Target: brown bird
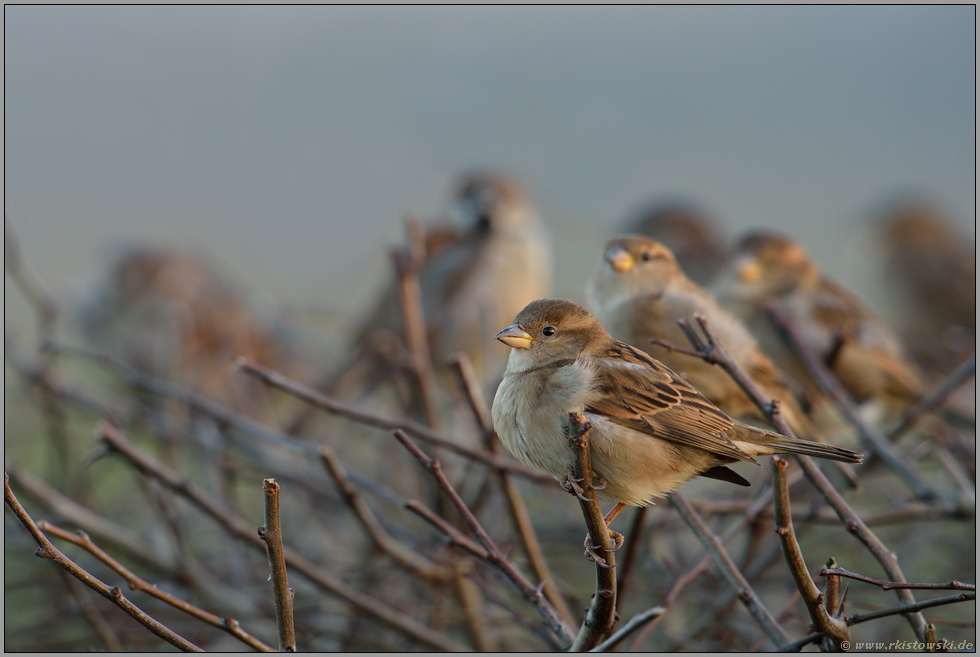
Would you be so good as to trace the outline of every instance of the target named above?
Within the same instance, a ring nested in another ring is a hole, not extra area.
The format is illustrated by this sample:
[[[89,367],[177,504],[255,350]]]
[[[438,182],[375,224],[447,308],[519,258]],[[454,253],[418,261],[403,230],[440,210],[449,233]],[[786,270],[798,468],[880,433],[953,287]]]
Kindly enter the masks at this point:
[[[495,331],[530,301],[547,293],[551,281],[550,237],[521,184],[506,176],[479,173],[464,176],[457,185],[451,213],[456,223],[433,226],[426,231],[422,263],[417,275],[429,349],[434,366],[443,367],[449,355],[462,351],[468,354],[478,375],[485,379],[503,364],[499,354],[489,350]],[[391,364],[404,360],[405,344],[404,317],[396,280],[392,282],[383,292],[368,317],[356,329],[347,363],[316,385],[325,392],[350,396],[351,392],[374,388],[398,370]],[[290,424],[291,431],[299,431],[310,415],[304,413]]]
[[[518,314],[514,322],[495,337],[512,348],[504,376],[495,396],[492,409],[494,428],[507,450],[523,463],[560,479],[570,471],[575,457],[567,439],[571,426],[570,413],[583,413],[593,424],[589,442],[593,472],[607,482],[600,495],[619,503],[607,516],[607,523],[626,505],[645,506],[699,475],[743,485],[749,482],[725,465],[769,454],[797,453],[855,463],[862,461],[860,454],[844,449],[787,437],[733,420],[672,370],[640,350],[614,339],[585,308],[564,299],[543,299],[532,302]]]
[[[810,349],[829,364],[835,375],[859,402],[874,400],[893,413],[922,397],[920,373],[907,356],[898,338],[854,296],[842,287],[823,276],[804,249],[787,238],[769,232],[754,232],[745,236],[738,244],[728,266],[720,274],[714,287],[716,298],[744,322],[766,352],[781,369],[815,393],[816,387],[797,357],[781,337],[771,319],[766,305],[772,303],[797,322]]]
[[[688,341],[677,322],[678,318],[690,320],[696,314],[704,317],[732,355],[769,399],[778,399],[785,418],[798,436],[819,441],[819,436],[797,403],[795,388],[761,350],[748,330],[706,291],[687,277],[669,249],[659,242],[643,237],[629,236],[615,239],[607,244],[605,254],[589,283],[588,292],[589,303],[595,315],[615,338],[637,346],[675,371],[726,413],[735,417],[765,418],[737,383],[720,368],[700,358],[673,351],[651,343],[654,337],[682,346],[688,346]]]
[[[287,372],[294,369],[289,347],[275,318],[261,318],[249,308],[243,294],[199,259],[178,251],[152,247],[139,247],[128,250],[116,261],[102,286],[81,311],[83,330],[90,342],[144,371],[179,383],[253,416],[269,403],[263,384],[233,372],[233,362],[241,355]]]
[[[944,375],[963,360],[975,349],[976,285],[976,258],[970,247],[975,239],[959,235],[939,208],[922,201],[908,200],[893,204],[884,211],[876,224],[876,231],[886,256],[886,278],[900,304],[900,331],[920,362]]]
[[[668,201],[647,206],[626,227],[625,233],[645,236],[658,241],[670,249],[679,265],[691,280],[702,285],[708,284],[725,264],[728,252],[728,238],[713,219],[695,204],[687,201]]]

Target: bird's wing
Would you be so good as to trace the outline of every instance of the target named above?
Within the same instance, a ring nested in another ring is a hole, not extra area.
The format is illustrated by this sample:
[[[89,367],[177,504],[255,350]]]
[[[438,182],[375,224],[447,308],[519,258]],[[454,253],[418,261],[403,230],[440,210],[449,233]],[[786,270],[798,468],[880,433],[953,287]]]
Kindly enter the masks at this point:
[[[594,397],[586,408],[585,412],[602,416],[616,423],[676,444],[702,449],[717,455],[739,461],[755,461],[741,450],[725,435],[734,427],[734,421],[709,401],[681,377],[640,350],[620,342],[615,342],[609,349],[593,358],[592,364],[595,372]]]

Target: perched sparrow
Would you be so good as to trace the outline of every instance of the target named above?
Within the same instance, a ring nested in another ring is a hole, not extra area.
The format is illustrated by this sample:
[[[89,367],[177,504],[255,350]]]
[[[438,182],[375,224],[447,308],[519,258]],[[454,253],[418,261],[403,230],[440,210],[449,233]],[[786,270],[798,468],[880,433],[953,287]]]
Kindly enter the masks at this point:
[[[918,358],[944,374],[968,356],[975,348],[976,255],[969,249],[975,240],[961,237],[944,217],[941,211],[923,202],[907,201],[889,207],[876,225],[879,241],[885,250],[887,281],[896,292],[901,305],[901,333]]]
[[[635,219],[627,224],[625,233],[642,235],[657,240],[672,251],[677,262],[690,279],[699,284],[704,285],[710,282],[726,261],[728,239],[714,221],[694,204],[680,201],[651,205],[639,213]]]
[[[518,314],[514,323],[498,333],[496,338],[512,348],[504,376],[491,407],[494,426],[505,448],[524,464],[559,478],[569,473],[575,456],[567,440],[571,426],[570,413],[583,413],[591,422],[590,447],[592,470],[608,482],[600,494],[623,505],[645,506],[698,474],[746,486],[749,482],[724,465],[740,461],[754,462],[754,456],[784,453],[797,453],[856,463],[862,455],[840,448],[787,437],[733,420],[676,373],[638,349],[614,339],[588,311],[571,301],[545,298],[531,303]]]
[[[464,177],[457,186],[452,213],[462,228],[451,225],[437,226],[426,230],[423,263],[418,273],[422,309],[428,332],[428,343],[433,363],[437,368],[445,364],[448,356],[460,351],[467,352],[478,374],[487,377],[494,368],[488,361],[500,356],[488,350],[497,327],[507,322],[530,301],[548,293],[551,272],[550,239],[537,211],[518,182],[503,176],[476,174]],[[372,387],[393,370],[392,365],[405,350],[403,316],[397,282],[391,282],[365,322],[356,329],[351,359],[341,372],[317,386],[335,394]]]
[[[849,292],[823,276],[801,246],[783,237],[768,232],[755,232],[747,235],[740,241],[729,263],[716,280],[715,292],[717,299],[742,320],[759,341],[762,348],[781,368],[796,380],[809,386],[815,386],[800,361],[781,337],[771,319],[767,306],[771,302],[796,321],[803,332],[806,343],[817,355],[825,360],[842,383],[860,403],[873,399],[894,413],[922,396],[919,371],[907,358],[899,340]]]
[[[232,364],[239,355],[284,370],[289,370],[288,349],[281,339],[275,323],[258,317],[248,308],[242,294],[202,262],[184,253],[149,247],[129,249],[113,266],[106,281],[82,311],[83,330],[90,342],[148,373],[174,381],[240,410],[254,414],[258,406],[267,402],[265,386],[233,372]]]
[[[783,415],[798,436],[818,440],[818,436],[797,403],[794,388],[758,346],[755,340],[741,323],[717,303],[709,293],[685,276],[670,250],[658,242],[642,237],[631,236],[614,239],[607,244],[605,255],[588,285],[589,303],[596,316],[615,338],[637,346],[675,371],[727,414],[737,417],[749,416],[764,419],[753,402],[733,379],[718,367],[699,358],[672,351],[650,343],[654,337],[682,346],[688,346],[688,341],[677,322],[678,318],[692,321],[694,314],[704,317],[732,355],[769,399],[780,399]]]

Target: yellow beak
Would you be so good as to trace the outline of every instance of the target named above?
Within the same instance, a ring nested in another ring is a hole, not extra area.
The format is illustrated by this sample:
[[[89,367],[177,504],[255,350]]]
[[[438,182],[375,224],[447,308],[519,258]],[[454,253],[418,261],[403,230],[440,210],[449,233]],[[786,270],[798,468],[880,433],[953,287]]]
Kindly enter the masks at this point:
[[[620,245],[609,250],[606,254],[606,258],[613,269],[619,272],[625,272],[631,270],[635,263],[634,258]]]
[[[512,324],[498,333],[495,338],[511,348],[520,349],[528,348],[533,340],[532,336],[525,331],[517,324]]]
[[[754,257],[746,257],[737,262],[735,266],[736,275],[742,282],[749,283],[753,283],[759,280],[763,275],[762,266]]]

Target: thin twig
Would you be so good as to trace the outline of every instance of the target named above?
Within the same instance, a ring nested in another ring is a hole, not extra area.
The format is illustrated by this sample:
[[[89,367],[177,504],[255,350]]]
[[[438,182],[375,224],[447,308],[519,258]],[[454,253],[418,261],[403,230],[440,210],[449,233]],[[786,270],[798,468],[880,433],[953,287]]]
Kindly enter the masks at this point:
[[[549,567],[526,506],[513,476],[510,472],[498,470],[503,490],[507,499],[512,518],[532,567],[539,581],[543,582],[543,592],[565,621],[570,624],[574,623],[574,618],[558,587],[557,583]],[[491,452],[499,456],[504,453],[503,447],[497,437],[492,425],[491,414],[480,392],[468,355],[463,351],[450,357],[450,363],[457,376],[471,410],[484,433]]]
[[[274,479],[264,479],[263,483],[265,524],[258,529],[258,536],[265,542],[268,555],[271,577],[273,584],[280,652],[297,652],[295,633],[293,613],[293,599],[294,591],[289,587],[281,535],[281,525],[279,509],[279,486]]]
[[[743,603],[762,629],[774,644],[778,646],[788,642],[789,638],[773,617],[744,576],[739,570],[719,540],[697,513],[683,497],[676,493],[672,493],[668,497],[681,516],[692,529],[732,587],[737,591],[738,597]]]
[[[636,614],[621,628],[606,640],[591,650],[589,651],[594,653],[609,652],[630,635],[641,628],[647,623],[661,616],[666,612],[666,608],[661,606],[657,606]]]
[[[832,616],[823,605],[824,597],[810,576],[800,546],[796,539],[789,508],[789,496],[785,472],[788,461],[774,456],[771,460],[776,518],[776,532],[780,537],[783,553],[800,594],[808,610],[815,629],[832,640],[838,650],[845,650],[851,639],[846,623]]]
[[[460,497],[443,472],[440,463],[426,455],[403,430],[394,430],[394,435],[436,479],[443,490],[450,498],[482,545],[487,551],[487,561],[505,573],[510,581],[516,585],[524,598],[534,607],[565,646],[572,644],[572,634],[555,609],[545,597],[540,589],[532,585],[517,568],[499,549],[473,514]]]
[[[461,603],[470,637],[477,651],[482,652],[497,652],[497,643],[492,632],[487,631],[486,617],[483,605],[483,598],[479,586],[466,575],[466,568],[462,565],[456,568],[454,581],[458,597]]]
[[[214,519],[229,532],[265,552],[265,544],[250,523],[231,512],[201,491],[196,486],[137,448],[117,429],[106,423],[101,423],[98,436],[113,450],[123,456],[140,470],[154,477],[167,487],[186,498]],[[466,647],[431,629],[422,625],[407,615],[372,597],[355,590],[330,573],[320,568],[288,546],[284,546],[283,551],[287,566],[305,577],[318,586],[354,605],[370,615],[422,643],[436,649],[448,651],[465,651]]]
[[[891,441],[895,441],[923,415],[930,412],[938,406],[961,385],[975,374],[976,366],[975,362],[976,356],[975,352],[959,366],[929,394],[924,397],[915,404],[904,411],[897,425],[888,433],[888,437]]]
[[[885,591],[899,589],[957,590],[976,591],[976,585],[961,582],[956,580],[946,583],[921,583],[891,582],[859,574],[838,567],[836,568],[824,568],[819,573],[824,576],[833,575],[849,578],[876,585]]]
[[[400,429],[417,438],[475,460],[483,462],[494,468],[511,471],[537,481],[553,483],[552,479],[501,455],[492,454],[465,446],[412,419],[384,416],[360,409],[319,392],[315,389],[292,380],[271,369],[245,359],[240,359],[237,363],[243,372],[258,378],[267,384],[293,395],[326,411],[369,425],[390,430]]]
[[[852,626],[861,623],[889,616],[903,614],[907,615],[916,612],[932,607],[956,603],[966,601],[975,600],[975,593],[962,593],[958,595],[935,599],[883,610],[861,615],[857,614],[846,618],[848,625]]]
[[[598,503],[596,489],[593,485],[593,475],[590,453],[589,437],[592,427],[591,423],[583,414],[573,413],[570,417],[571,428],[568,440],[575,456],[571,478],[566,483],[578,499],[588,530],[586,556],[596,564],[596,588],[584,621],[570,651],[581,652],[590,650],[599,644],[616,622],[617,589],[615,552],[622,544],[622,536],[617,534],[621,542],[617,546],[613,534],[608,528]]]
[[[425,578],[440,581],[448,581],[455,577],[453,569],[436,563],[394,539],[382,526],[347,474],[345,467],[332,449],[324,446],[320,448],[321,458],[328,471],[334,479],[341,494],[346,503],[354,512],[363,527],[378,549],[387,554],[400,564]]]
[[[889,577],[896,581],[905,581],[897,560],[897,556],[884,545],[847,503],[809,456],[794,455],[806,476],[835,511],[849,532],[862,542],[882,565]],[[766,398],[711,331],[706,320],[695,316],[707,339],[707,343],[683,319],[679,323],[695,347],[706,361],[719,364],[744,390],[777,430],[790,437],[796,436],[781,414],[774,412],[772,403]],[[924,640],[925,622],[921,614],[911,614],[907,617],[919,640]],[[900,590],[896,592],[905,603],[914,604],[914,598],[908,590]]]
[[[887,437],[863,420],[852,398],[825,364],[808,347],[801,336],[800,329],[786,313],[775,307],[771,307],[770,312],[774,322],[788,344],[823,392],[832,398],[846,419],[855,427],[865,443],[882,459],[915,494],[919,499],[930,500],[936,499],[942,500],[943,496],[932,486],[922,478],[918,471],[898,454]]]
[[[203,650],[148,615],[127,599],[118,587],[110,587],[80,567],[54,547],[33,521],[14,495],[9,485],[9,477],[5,472],[5,502],[14,514],[27,529],[39,546],[35,554],[40,557],[50,559],[59,565],[76,578],[115,604],[153,633],[185,652],[203,652]]]
[[[222,618],[161,590],[156,586],[141,578],[120,563],[103,550],[84,532],[71,533],[44,520],[37,523],[40,530],[83,548],[125,579],[130,589],[144,592],[208,624],[223,630],[260,652],[276,652],[273,648],[240,628],[238,621],[229,617]]]

